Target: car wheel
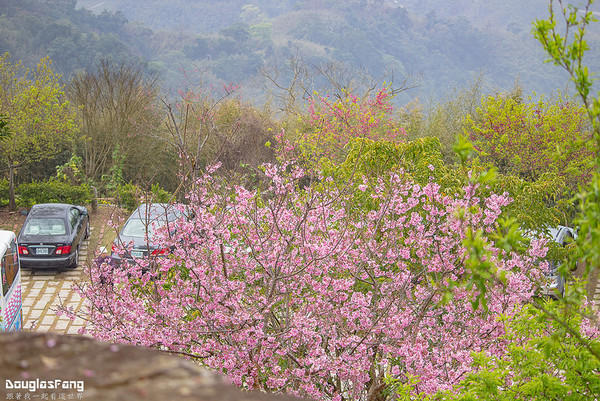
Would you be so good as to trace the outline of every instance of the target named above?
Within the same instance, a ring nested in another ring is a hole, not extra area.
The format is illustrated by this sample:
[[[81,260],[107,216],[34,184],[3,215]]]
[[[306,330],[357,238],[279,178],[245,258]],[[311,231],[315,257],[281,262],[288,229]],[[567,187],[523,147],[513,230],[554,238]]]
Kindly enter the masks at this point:
[[[79,247],[77,247],[75,251],[75,254],[73,262],[69,267],[75,269],[73,268],[77,268],[79,261]]]
[[[565,278],[561,276],[559,279],[557,289],[557,295],[558,295],[557,299],[563,298],[565,293],[565,288],[566,282]]]

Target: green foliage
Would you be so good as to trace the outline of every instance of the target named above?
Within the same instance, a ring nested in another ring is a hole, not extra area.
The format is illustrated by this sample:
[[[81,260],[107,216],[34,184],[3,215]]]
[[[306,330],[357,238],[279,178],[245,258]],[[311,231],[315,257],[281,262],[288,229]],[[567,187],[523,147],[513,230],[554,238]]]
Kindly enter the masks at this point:
[[[123,175],[124,156],[120,149],[120,145],[116,144],[114,149],[112,152],[112,164],[109,170],[109,175],[104,175],[100,178],[105,184],[106,189],[110,192],[116,191],[120,186],[124,184]]]
[[[125,183],[127,184],[118,185],[116,189],[117,195],[117,199],[118,205],[125,208],[128,212],[132,212],[140,204],[141,192],[140,188],[135,185],[130,183]]]
[[[92,198],[92,191],[88,185],[73,185],[68,183],[57,181],[48,181],[44,182],[35,182],[18,185],[17,191],[19,195],[18,204],[22,207],[28,208],[39,203],[63,203],[84,205],[90,202]]]
[[[467,126],[466,130],[478,151],[481,159],[496,167],[500,173],[516,175],[528,181],[534,181],[547,172],[563,178],[563,185],[555,189],[558,195],[574,193],[578,186],[588,183],[595,165],[595,148],[585,109],[572,100],[559,96],[553,101],[542,98],[535,103],[531,99],[524,101],[517,97],[498,95],[483,98],[475,116],[467,118]]]
[[[68,162],[56,167],[57,172],[56,177],[59,180],[73,184],[80,184],[86,181],[84,173],[82,169],[82,157],[72,154]]]
[[[52,68],[52,61],[47,58],[40,60],[35,71],[23,68],[20,63],[13,64],[9,55],[5,54],[0,57],[0,79],[5,90],[0,93],[0,110],[8,116],[8,125],[12,135],[4,141],[3,156],[8,159],[22,163],[36,161],[49,158],[55,154],[60,145],[71,142],[78,128],[75,119],[75,115],[69,104],[64,98],[64,91],[59,81],[59,77]]]
[[[450,172],[443,160],[440,144],[438,138],[428,137],[404,142],[395,142],[383,140],[377,141],[365,138],[359,138],[351,139],[346,147],[347,155],[344,161],[339,165],[330,159],[322,159],[322,171],[325,176],[332,176],[339,184],[352,181],[357,185],[367,182],[370,186],[376,185],[379,177],[390,171],[395,171],[425,186],[432,177],[438,182],[443,182],[445,187],[456,186],[461,183],[449,177]]]
[[[570,199],[559,196],[557,189],[564,185],[564,181],[555,174],[545,174],[539,177],[536,181],[530,182],[515,176],[497,174],[497,180],[488,183],[490,192],[499,193],[508,192],[514,201],[506,209],[507,214],[514,217],[523,229],[540,229],[544,226],[569,225],[573,224],[574,207]]]
[[[578,219],[579,233],[577,246],[571,256],[569,266],[573,266],[577,263],[583,263],[586,268],[585,278],[587,278],[591,271],[599,268],[600,256],[600,226],[600,174],[595,173],[592,179],[590,186],[580,192],[577,196],[580,205],[581,213],[579,221]]]
[[[536,20],[534,24],[534,36],[542,45],[553,63],[561,67],[569,73],[582,100],[594,129],[595,140],[600,143],[600,97],[594,97],[590,92],[594,84],[594,80],[583,62],[585,52],[590,49],[585,37],[587,29],[590,24],[597,21],[591,9],[594,0],[589,0],[580,8],[570,4],[565,7],[559,1],[560,11],[559,17],[562,16],[564,21],[564,32],[557,28],[557,16],[554,10],[554,1],[549,1],[549,18],[545,20]]]
[[[551,301],[538,306],[528,305],[512,321],[505,318],[506,334],[502,340],[510,343],[508,353],[500,357],[495,357],[480,353],[474,355],[474,366],[478,369],[467,376],[453,392],[441,393],[430,398],[437,400],[475,400],[480,399],[507,400],[588,400],[597,399],[600,395],[600,360],[598,356],[600,349],[600,341],[589,334],[590,322],[582,317],[582,313],[574,313],[567,306]],[[560,320],[548,320],[548,313],[559,316]]]
[[[8,205],[9,201],[9,183],[7,179],[4,179],[0,180],[0,207],[3,207]]]
[[[424,393],[420,393],[416,394],[414,389],[415,389],[419,382],[418,378],[411,375],[407,375],[406,379],[394,378],[387,376],[384,377],[384,382],[388,387],[387,392],[394,395],[396,401],[426,401],[429,397]]]
[[[134,210],[143,202],[147,202],[168,203],[174,201],[174,196],[170,193],[162,188],[156,183],[152,185],[149,192],[145,191],[141,188],[131,183],[125,183],[127,184],[118,185],[116,191],[117,197],[117,201],[120,207],[124,207],[128,212],[132,212]]]
[[[48,58],[41,59],[34,71],[24,67],[20,62],[13,63],[9,54],[5,53],[0,58],[0,113],[7,116],[3,129],[5,133],[0,150],[0,156],[3,163],[8,167],[11,196],[9,203],[11,209],[15,209],[15,201],[13,195],[15,168],[24,169],[37,163],[53,159],[61,150],[70,145],[78,129],[78,123],[75,118],[75,114],[68,101],[64,100],[64,92],[58,76],[52,68],[52,61]]]
[[[173,195],[167,191],[160,187],[158,183],[151,185],[151,187],[152,201],[158,203],[169,203],[173,201],[174,199]]]
[[[373,207],[369,195],[374,187],[379,184],[378,179],[384,172],[394,171],[404,177],[424,186],[432,179],[441,186],[441,193],[460,193],[469,182],[478,185],[481,193],[485,195],[509,193],[514,201],[504,209],[505,217],[514,219],[522,229],[540,230],[545,226],[553,226],[570,222],[573,214],[573,206],[569,199],[558,197],[555,189],[564,184],[561,177],[554,174],[545,174],[530,182],[513,175],[496,174],[494,170],[480,164],[474,156],[472,144],[464,139],[457,142],[454,148],[458,159],[462,161],[461,167],[445,164],[442,148],[438,139],[434,137],[425,137],[404,142],[375,141],[361,138],[351,140],[347,147],[347,158],[340,164],[325,158],[321,160],[322,173],[326,177],[332,177],[335,186],[347,185],[351,188],[352,198],[359,204],[368,209]],[[366,185],[367,190],[358,190],[359,185]]]
[[[0,142],[6,139],[8,139],[11,135],[9,128],[9,126],[8,117],[2,114],[0,114]]]
[[[346,158],[340,165],[330,158],[321,158],[320,163],[323,176],[328,178],[318,185],[327,186],[346,187],[351,201],[350,206],[356,213],[364,213],[377,207],[371,196],[376,186],[390,184],[381,182],[380,178],[390,172],[395,172],[408,180],[413,180],[424,185],[429,181],[429,177],[440,178],[447,170],[443,164],[439,142],[436,138],[425,138],[406,142],[376,141],[365,138],[353,138],[348,141]]]

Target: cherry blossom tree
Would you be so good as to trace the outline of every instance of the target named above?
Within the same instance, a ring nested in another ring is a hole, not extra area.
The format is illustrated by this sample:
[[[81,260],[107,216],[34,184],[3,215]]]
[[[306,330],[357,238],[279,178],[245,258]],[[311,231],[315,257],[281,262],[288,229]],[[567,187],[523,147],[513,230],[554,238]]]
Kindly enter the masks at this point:
[[[345,146],[354,138],[364,138],[374,140],[401,141],[406,140],[406,133],[404,129],[398,126],[394,120],[392,102],[395,93],[387,87],[383,87],[374,94],[367,94],[360,96],[348,91],[343,91],[339,94],[333,95],[323,95],[315,94],[308,99],[308,110],[302,118],[304,125],[301,130],[298,140],[300,150],[306,158],[318,162],[321,157],[338,161],[343,161],[345,157]]]
[[[90,267],[90,283],[80,285],[79,290],[90,302],[88,331],[98,339],[152,347],[183,355],[226,374],[233,382],[245,388],[335,400],[393,399],[395,395],[391,381],[406,383],[416,379],[414,393],[449,389],[471,371],[472,351],[501,356],[507,347],[500,315],[512,315],[533,296],[546,263],[541,260],[548,249],[543,240],[532,240],[529,249],[521,254],[494,242],[502,209],[512,201],[506,193],[481,197],[475,179],[455,194],[443,194],[435,180],[421,186],[400,171],[382,174],[378,180],[360,182],[356,189],[370,195],[369,207],[361,215],[348,186],[338,186],[326,177],[319,177],[321,184],[299,189],[297,184],[306,174],[297,163],[264,166],[272,185],[265,191],[252,191],[222,182],[210,170],[200,178],[182,210],[187,217],[178,222],[176,229],[159,229],[161,247],[174,249],[169,257],[144,260],[116,269],[106,262]],[[484,294],[473,277],[483,262],[496,279]],[[477,307],[481,299],[487,308]]]

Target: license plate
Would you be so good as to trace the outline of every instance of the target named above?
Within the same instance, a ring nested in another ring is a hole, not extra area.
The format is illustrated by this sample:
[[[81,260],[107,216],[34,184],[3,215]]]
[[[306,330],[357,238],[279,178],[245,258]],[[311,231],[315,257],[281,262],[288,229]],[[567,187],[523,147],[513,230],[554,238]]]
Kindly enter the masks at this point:
[[[131,256],[135,258],[139,258],[143,257],[143,251],[131,251]]]
[[[48,255],[49,253],[49,249],[47,248],[37,248],[36,253],[38,255]]]

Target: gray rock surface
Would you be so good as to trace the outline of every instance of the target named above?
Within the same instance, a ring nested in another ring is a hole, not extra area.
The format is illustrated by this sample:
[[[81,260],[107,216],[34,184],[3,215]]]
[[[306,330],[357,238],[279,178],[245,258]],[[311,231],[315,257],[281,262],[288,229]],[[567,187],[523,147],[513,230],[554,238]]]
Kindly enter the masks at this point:
[[[0,399],[27,399],[66,400],[73,399],[110,401],[115,400],[165,400],[181,401],[192,400],[207,401],[211,400],[236,401],[290,401],[299,399],[288,396],[243,391],[227,383],[225,378],[183,358],[148,349],[99,342],[86,337],[55,334],[54,333],[0,333]],[[35,386],[35,391],[30,390]]]

